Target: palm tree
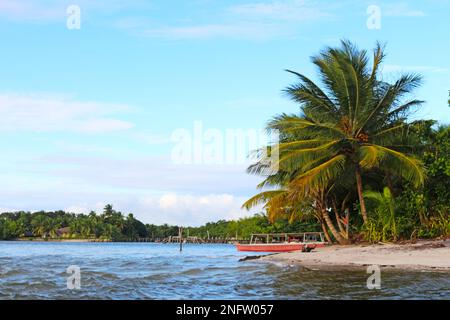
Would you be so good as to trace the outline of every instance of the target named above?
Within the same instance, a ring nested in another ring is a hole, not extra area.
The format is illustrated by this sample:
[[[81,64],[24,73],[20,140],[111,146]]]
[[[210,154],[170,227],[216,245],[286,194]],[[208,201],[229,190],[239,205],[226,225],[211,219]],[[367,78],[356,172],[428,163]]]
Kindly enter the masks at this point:
[[[286,88],[287,95],[301,105],[301,115],[289,115],[283,114],[274,118],[269,124],[269,130],[279,130],[284,139],[280,144],[280,168],[298,173],[290,184],[306,193],[310,190],[330,188],[337,181],[349,177],[351,172],[355,182],[361,211],[364,222],[368,221],[363,192],[362,171],[381,167],[390,174],[402,177],[417,186],[423,184],[424,178],[422,164],[411,155],[413,149],[409,142],[408,130],[413,124],[406,121],[412,107],[421,105],[423,101],[413,99],[404,101],[404,97],[421,84],[421,76],[413,74],[404,74],[392,84],[380,81],[379,70],[384,56],[383,47],[378,43],[373,54],[373,62],[370,66],[367,51],[358,49],[348,41],[342,41],[340,48],[327,48],[318,55],[312,58],[312,62],[317,66],[323,89],[302,74],[287,70],[299,77],[299,83]]]
[[[42,215],[38,215],[32,219],[31,223],[33,230],[34,235],[37,236],[43,236],[45,233],[45,229],[46,217]]]
[[[263,204],[268,216],[270,222],[274,222],[278,217],[287,217],[290,222],[296,219],[307,219],[313,217],[319,222],[327,240],[331,243],[332,241],[328,233],[327,224],[332,234],[341,243],[346,242],[336,231],[333,225],[328,225],[330,221],[329,217],[324,217],[329,213],[323,210],[326,206],[321,192],[311,193],[309,197],[305,197],[298,193],[296,189],[290,187],[289,183],[295,175],[295,171],[293,172],[279,170],[275,173],[271,173],[271,169],[265,161],[259,161],[247,169],[249,173],[264,175],[269,175],[263,182],[258,185],[259,189],[270,186],[273,190],[262,191],[245,202],[242,207],[248,210],[255,206]]]
[[[323,89],[301,73],[287,70],[298,77],[299,83],[288,87],[285,91],[289,97],[300,104],[301,113],[297,115],[282,114],[272,119],[268,125],[268,131],[277,130],[280,136],[279,151],[280,157],[276,166],[271,166],[261,157],[257,163],[249,167],[248,172],[267,177],[258,187],[263,188],[268,186],[276,190],[264,191],[245,202],[244,207],[249,208],[260,203],[264,203],[270,217],[283,214],[298,207],[298,203],[307,201],[314,206],[319,221],[325,222],[333,235],[339,242],[346,242],[348,237],[342,225],[337,232],[328,213],[328,208],[333,206],[339,226],[336,198],[341,198],[344,208],[349,197],[356,191],[364,224],[368,222],[367,211],[363,194],[363,177],[376,169],[388,175],[397,176],[406,180],[417,186],[422,185],[424,180],[422,163],[412,156],[414,149],[410,129],[418,124],[407,121],[411,109],[422,104],[420,100],[404,100],[421,82],[421,76],[413,74],[404,74],[392,84],[380,81],[379,70],[384,57],[384,49],[378,42],[373,53],[373,60],[370,66],[367,51],[358,49],[348,41],[342,41],[340,48],[327,48],[318,55],[312,58],[312,62],[317,66]],[[257,154],[265,155],[264,151]]]
[[[327,209],[326,190],[320,189],[310,190],[308,197],[298,193],[296,189],[287,186],[278,190],[263,191],[249,199],[243,204],[243,208],[248,210],[257,205],[264,204],[264,208],[267,211],[269,220],[273,222],[281,216],[286,217],[291,221],[297,218],[303,219],[313,217],[319,222],[326,238],[329,243],[333,242],[328,233],[328,229],[339,243],[344,244],[348,243],[348,237],[342,229],[339,233],[334,226]]]

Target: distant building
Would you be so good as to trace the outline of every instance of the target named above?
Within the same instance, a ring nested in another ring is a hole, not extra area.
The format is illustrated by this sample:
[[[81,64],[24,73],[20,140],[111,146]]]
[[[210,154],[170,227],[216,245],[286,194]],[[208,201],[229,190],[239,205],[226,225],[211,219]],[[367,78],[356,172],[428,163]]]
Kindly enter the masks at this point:
[[[70,234],[71,230],[70,232],[70,227],[63,227],[65,228],[61,228],[56,231],[57,236],[60,237],[67,234]]]
[[[25,231],[24,233],[24,237],[34,237],[34,233],[31,231]]]

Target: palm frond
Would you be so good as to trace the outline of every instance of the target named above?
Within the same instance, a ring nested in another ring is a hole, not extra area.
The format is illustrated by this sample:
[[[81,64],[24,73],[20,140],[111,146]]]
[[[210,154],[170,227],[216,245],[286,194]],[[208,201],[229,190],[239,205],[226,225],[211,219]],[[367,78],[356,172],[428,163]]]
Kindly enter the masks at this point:
[[[369,147],[373,150],[377,150],[373,154],[377,156],[377,161],[382,165],[385,170],[394,174],[402,177],[406,180],[412,183],[416,186],[420,186],[424,184],[425,177],[423,165],[420,161],[412,157],[405,154],[392,149],[387,148],[379,145],[368,144],[364,147]]]
[[[267,203],[267,201],[283,194],[285,194],[288,192],[285,190],[273,190],[271,191],[265,191],[258,194],[252,197],[245,202],[242,206],[243,210],[244,209],[250,210],[253,207],[263,204]]]

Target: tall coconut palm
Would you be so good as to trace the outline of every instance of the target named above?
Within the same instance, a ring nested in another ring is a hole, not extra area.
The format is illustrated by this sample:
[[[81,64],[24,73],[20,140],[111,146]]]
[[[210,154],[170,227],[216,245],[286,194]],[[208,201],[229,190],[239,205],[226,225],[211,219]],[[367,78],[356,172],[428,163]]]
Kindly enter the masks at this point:
[[[336,239],[341,243],[347,240],[343,236],[345,230],[340,226],[340,233],[336,230],[328,213],[328,206],[337,207],[335,202],[337,193],[342,198],[342,189],[346,190],[343,194],[356,192],[364,222],[369,221],[363,195],[363,177],[376,172],[400,177],[418,186],[422,184],[424,179],[422,164],[411,155],[414,145],[409,134],[411,126],[416,124],[407,122],[409,112],[414,107],[421,106],[422,100],[404,100],[421,82],[421,77],[414,74],[404,74],[391,84],[381,81],[379,72],[384,56],[383,47],[378,43],[373,54],[373,62],[369,64],[368,53],[364,50],[360,51],[348,41],[342,41],[340,48],[327,48],[318,55],[312,58],[312,62],[317,66],[322,88],[307,77],[297,72],[289,71],[298,77],[300,82],[285,89],[288,96],[300,104],[301,110],[299,115],[280,115],[269,121],[268,130],[278,130],[280,137],[279,151],[280,157],[275,171],[262,159],[249,168],[249,172],[268,177],[258,186],[262,188],[269,186],[276,190],[264,191],[253,197],[243,205],[248,208],[259,203],[264,203],[270,217],[298,212],[298,201],[309,201],[315,208],[319,220],[324,221]],[[339,215],[335,216],[339,226]]]
[[[411,124],[406,121],[411,108],[423,104],[420,100],[403,99],[421,84],[421,76],[413,74],[404,74],[391,84],[381,81],[379,71],[384,56],[383,47],[378,43],[373,54],[373,60],[370,64],[367,51],[358,49],[348,41],[342,41],[340,48],[327,48],[312,59],[318,70],[322,88],[304,75],[293,71],[289,71],[298,77],[300,82],[287,88],[286,92],[289,97],[300,104],[301,110],[300,115],[289,115],[283,114],[270,121],[268,128],[279,130],[282,137],[279,165],[282,170],[299,172],[289,183],[304,192],[311,190],[329,189],[337,180],[348,179],[350,171],[356,186],[361,212],[364,222],[368,220],[363,194],[362,171],[380,167],[387,173],[401,177],[418,186],[424,182],[424,176],[421,163],[408,153],[412,147],[408,144],[408,130]]]

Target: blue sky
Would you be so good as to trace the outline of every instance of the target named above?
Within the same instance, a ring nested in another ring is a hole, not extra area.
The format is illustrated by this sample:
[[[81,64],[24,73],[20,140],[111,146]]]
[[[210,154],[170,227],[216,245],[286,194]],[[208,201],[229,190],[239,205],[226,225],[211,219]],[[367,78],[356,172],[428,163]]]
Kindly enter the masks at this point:
[[[76,212],[101,209],[104,204],[111,203],[124,212],[132,212],[145,222],[194,225],[221,218],[236,218],[251,214],[240,209],[241,202],[254,193],[259,178],[246,175],[244,164],[177,164],[170,160],[174,145],[171,134],[182,128],[192,132],[195,121],[200,121],[205,129],[213,128],[223,132],[230,129],[261,129],[270,117],[281,112],[295,112],[299,108],[283,96],[282,89],[296,80],[282,70],[290,68],[316,79],[309,57],[325,46],[338,44],[339,39],[346,38],[369,50],[377,40],[387,43],[387,56],[383,73],[385,80],[393,79],[402,71],[422,73],[426,80],[415,96],[428,102],[415,116],[450,122],[450,108],[446,105],[450,86],[450,0],[396,1],[315,1],[307,0],[251,1],[193,0],[176,1],[88,0],[70,1],[0,0],[1,73],[0,80],[0,143],[3,155],[0,159],[0,210],[65,209]],[[67,29],[67,7],[71,4],[79,6],[81,13],[81,29]],[[367,7],[377,5],[381,10],[381,29],[367,29]]]

